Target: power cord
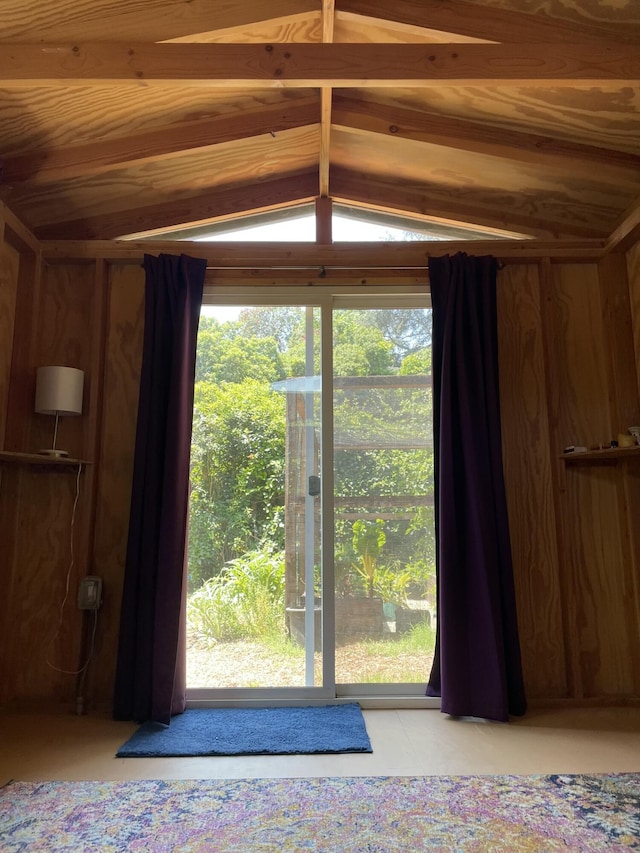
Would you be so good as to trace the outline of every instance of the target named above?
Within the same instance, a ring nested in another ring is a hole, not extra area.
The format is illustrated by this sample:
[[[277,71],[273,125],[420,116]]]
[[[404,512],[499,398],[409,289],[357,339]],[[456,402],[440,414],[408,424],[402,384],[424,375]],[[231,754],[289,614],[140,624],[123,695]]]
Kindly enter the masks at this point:
[[[50,659],[50,651],[56,639],[60,636],[64,619],[64,611],[69,596],[70,582],[75,561],[74,540],[74,532],[76,512],[79,499],[80,487],[80,478],[82,471],[82,463],[79,463],[76,478],[76,490],[71,519],[70,534],[70,563],[67,571],[65,585],[65,593],[61,604],[57,630],[50,640],[47,649],[46,662],[49,667],[57,672],[69,675],[82,675],[80,691],[83,687],[87,669],[94,653],[98,616],[98,611],[94,609],[94,616],[90,647],[87,659],[81,668],[74,670],[63,669],[53,664]]]

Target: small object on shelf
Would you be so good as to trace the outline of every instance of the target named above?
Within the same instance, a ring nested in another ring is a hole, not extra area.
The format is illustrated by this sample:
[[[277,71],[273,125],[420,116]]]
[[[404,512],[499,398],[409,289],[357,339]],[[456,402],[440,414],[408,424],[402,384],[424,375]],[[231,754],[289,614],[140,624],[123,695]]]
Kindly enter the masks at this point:
[[[629,426],[628,431],[635,439],[637,445],[640,445],[640,426]]]
[[[627,448],[632,447],[636,445],[636,440],[634,436],[630,434],[620,433],[618,436],[618,446],[621,448]]]
[[[573,453],[582,453],[587,452],[587,446],[579,446],[571,445],[566,447],[565,447],[563,452],[566,454]]]

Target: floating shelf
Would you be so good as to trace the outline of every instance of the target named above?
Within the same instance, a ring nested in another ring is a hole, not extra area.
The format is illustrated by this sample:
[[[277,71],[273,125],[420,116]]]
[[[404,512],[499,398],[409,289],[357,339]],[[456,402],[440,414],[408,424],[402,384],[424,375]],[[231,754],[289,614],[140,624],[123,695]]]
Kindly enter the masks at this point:
[[[564,453],[560,456],[566,463],[595,462],[602,462],[637,459],[640,459],[640,446],[628,448],[612,448],[579,452]]]
[[[50,457],[43,454],[31,453],[24,453],[9,451],[0,451],[0,463],[11,464],[18,464],[51,467],[76,467],[80,465],[92,464],[86,460],[77,459],[69,457]]]

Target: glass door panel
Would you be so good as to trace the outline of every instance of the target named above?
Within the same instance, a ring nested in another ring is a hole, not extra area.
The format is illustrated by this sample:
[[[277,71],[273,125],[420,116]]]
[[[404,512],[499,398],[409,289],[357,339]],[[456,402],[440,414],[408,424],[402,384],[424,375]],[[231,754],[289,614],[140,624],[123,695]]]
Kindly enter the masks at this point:
[[[321,501],[320,496],[321,434],[320,309],[302,306],[254,306],[214,308],[204,308],[199,331],[193,426],[188,564],[187,643],[187,683],[189,689],[312,688],[322,685]]]
[[[337,309],[333,313],[333,393],[335,635],[336,683],[374,683],[378,684],[425,683],[429,677],[435,639],[435,556],[430,323],[430,312],[427,308]]]

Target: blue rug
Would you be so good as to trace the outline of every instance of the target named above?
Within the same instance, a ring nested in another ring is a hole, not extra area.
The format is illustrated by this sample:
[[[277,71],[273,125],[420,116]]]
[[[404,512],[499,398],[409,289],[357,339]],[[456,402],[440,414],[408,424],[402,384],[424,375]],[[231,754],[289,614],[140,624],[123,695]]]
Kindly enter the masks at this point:
[[[169,727],[147,722],[118,750],[116,757],[155,757],[332,753],[371,753],[372,749],[359,704],[338,705],[297,707],[255,708],[191,709],[173,718]]]

